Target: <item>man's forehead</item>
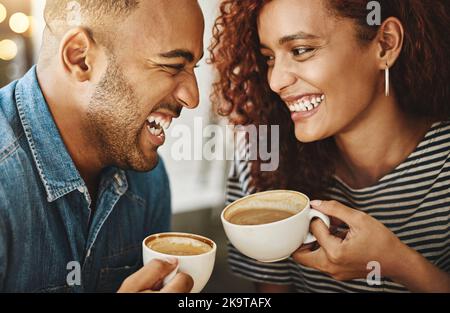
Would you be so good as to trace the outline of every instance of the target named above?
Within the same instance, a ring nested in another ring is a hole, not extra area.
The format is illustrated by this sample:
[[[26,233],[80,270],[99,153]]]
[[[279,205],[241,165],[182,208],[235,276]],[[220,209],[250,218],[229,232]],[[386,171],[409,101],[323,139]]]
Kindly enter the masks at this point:
[[[186,24],[186,23],[195,21],[203,23],[203,16],[199,5],[196,0],[151,0],[149,1],[141,1],[138,8],[135,12],[135,17],[145,24],[150,24],[159,28],[167,28],[171,26],[175,26],[179,23]]]
[[[203,16],[198,5],[195,0],[174,0],[154,1],[152,0],[148,3],[143,0],[143,6],[138,9],[126,22],[123,30],[126,37],[131,40],[133,46],[137,49],[147,51],[147,53],[156,54],[167,53],[176,50],[190,51],[196,58],[201,56],[203,48],[203,37],[204,25]]]

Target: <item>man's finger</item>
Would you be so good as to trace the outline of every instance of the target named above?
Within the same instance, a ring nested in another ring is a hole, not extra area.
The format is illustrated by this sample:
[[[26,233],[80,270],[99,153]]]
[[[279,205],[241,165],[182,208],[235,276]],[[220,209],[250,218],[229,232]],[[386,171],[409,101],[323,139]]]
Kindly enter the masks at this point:
[[[156,284],[160,282],[169,274],[176,268],[177,263],[177,259],[170,260],[170,263],[165,261],[154,259],[139,270],[127,278],[122,285],[118,292],[139,292],[144,290],[153,289]]]
[[[160,292],[169,293],[188,293],[192,290],[194,283],[192,277],[187,274],[183,273],[178,273],[173,280],[170,281],[166,286],[162,288]]]
[[[315,209],[329,216],[334,217],[339,219],[349,226],[352,226],[356,215],[360,213],[359,211],[355,210],[344,205],[336,201],[324,201],[316,200],[311,202],[311,206]]]

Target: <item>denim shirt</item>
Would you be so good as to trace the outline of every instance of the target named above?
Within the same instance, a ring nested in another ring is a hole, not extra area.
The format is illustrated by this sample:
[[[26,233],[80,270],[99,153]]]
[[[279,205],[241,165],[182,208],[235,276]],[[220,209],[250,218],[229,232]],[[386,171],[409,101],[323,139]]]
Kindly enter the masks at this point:
[[[102,171],[95,211],[90,211],[90,198],[86,187],[65,146],[47,105],[38,82],[35,66],[25,76],[0,90],[0,292],[116,292],[125,278],[142,267],[142,240],[151,233],[169,231],[171,211],[169,183],[166,171],[161,159],[156,168],[146,173],[122,170],[114,167],[107,168]]]

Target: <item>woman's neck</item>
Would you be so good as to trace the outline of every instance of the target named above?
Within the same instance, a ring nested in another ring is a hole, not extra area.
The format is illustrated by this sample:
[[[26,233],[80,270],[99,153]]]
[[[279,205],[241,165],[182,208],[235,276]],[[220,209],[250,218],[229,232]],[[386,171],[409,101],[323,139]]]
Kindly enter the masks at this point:
[[[431,126],[431,122],[426,120],[407,117],[399,108],[393,97],[381,97],[368,106],[367,110],[354,121],[344,130],[334,137],[340,154],[336,168],[336,175],[352,188],[364,188],[374,184],[404,161],[415,149]]]

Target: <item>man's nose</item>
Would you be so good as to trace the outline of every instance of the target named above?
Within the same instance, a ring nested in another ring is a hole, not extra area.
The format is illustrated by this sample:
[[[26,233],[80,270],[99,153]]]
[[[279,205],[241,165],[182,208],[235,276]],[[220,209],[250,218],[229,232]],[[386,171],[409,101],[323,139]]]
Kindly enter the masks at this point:
[[[185,73],[183,79],[179,84],[175,92],[175,96],[178,102],[187,108],[192,109],[196,108],[199,103],[199,91],[196,77],[195,73]]]

